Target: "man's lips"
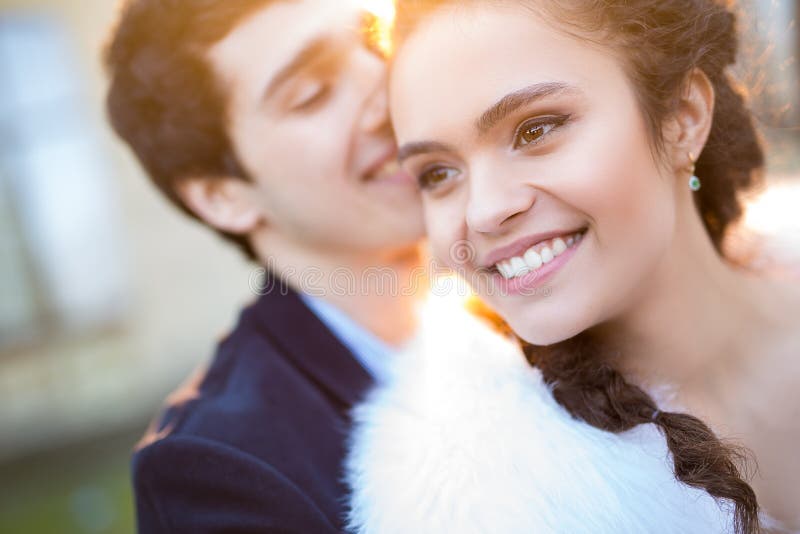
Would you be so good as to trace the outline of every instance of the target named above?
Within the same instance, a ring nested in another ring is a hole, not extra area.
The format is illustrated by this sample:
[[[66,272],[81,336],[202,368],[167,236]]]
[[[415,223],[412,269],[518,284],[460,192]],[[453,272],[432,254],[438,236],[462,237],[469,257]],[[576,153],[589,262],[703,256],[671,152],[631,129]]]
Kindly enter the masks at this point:
[[[517,256],[522,256],[529,249],[539,243],[553,239],[557,237],[567,236],[582,231],[586,227],[573,227],[573,228],[549,231],[530,235],[519,239],[508,245],[495,249],[489,253],[482,259],[475,264],[480,268],[487,269],[493,269],[495,265],[501,261]]]

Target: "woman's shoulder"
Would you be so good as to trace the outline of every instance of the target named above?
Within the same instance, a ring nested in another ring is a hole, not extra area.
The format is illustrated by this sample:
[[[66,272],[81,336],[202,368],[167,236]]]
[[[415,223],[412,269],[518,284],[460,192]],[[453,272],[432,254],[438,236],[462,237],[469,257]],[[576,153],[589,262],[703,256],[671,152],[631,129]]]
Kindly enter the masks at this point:
[[[350,526],[357,532],[583,532],[590,524],[594,533],[666,531],[707,533],[728,531],[723,527],[728,517],[707,494],[676,482],[663,438],[651,424],[624,434],[607,433],[573,418],[555,402],[539,371],[528,364],[518,345],[460,309],[435,305],[420,336],[398,357],[392,378],[354,411],[355,424],[346,465],[351,494]]]

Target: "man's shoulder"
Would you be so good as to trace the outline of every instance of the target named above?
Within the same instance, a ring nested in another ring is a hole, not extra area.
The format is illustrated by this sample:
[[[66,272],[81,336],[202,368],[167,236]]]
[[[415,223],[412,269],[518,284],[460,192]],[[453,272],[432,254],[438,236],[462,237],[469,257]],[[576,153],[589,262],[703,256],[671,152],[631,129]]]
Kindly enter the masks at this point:
[[[337,512],[331,513],[315,495],[282,469],[241,449],[221,441],[190,434],[175,434],[158,439],[138,450],[133,458],[133,483],[136,499],[138,531],[143,533],[260,532],[336,532]]]
[[[171,394],[137,447],[136,455],[151,454],[143,451],[163,450],[173,443],[185,447],[215,444],[235,450],[259,459],[270,459],[271,449],[277,447],[284,449],[296,433],[291,431],[299,417],[334,418],[336,413],[324,391],[291,362],[284,353],[284,349],[243,320],[228,337],[219,344],[210,365],[195,372],[193,376]]]
[[[254,532],[271,532],[267,526],[274,525],[282,532],[327,532],[340,523],[345,489],[340,473],[350,424],[349,409],[372,385],[372,379],[351,354],[294,293],[267,294],[244,311],[236,328],[218,347],[210,365],[173,393],[137,448],[133,460],[133,479],[141,532],[208,532],[206,512],[214,510],[214,521],[221,520],[215,532],[251,532],[241,527],[242,517],[256,526]],[[243,514],[242,503],[249,503],[250,514]]]

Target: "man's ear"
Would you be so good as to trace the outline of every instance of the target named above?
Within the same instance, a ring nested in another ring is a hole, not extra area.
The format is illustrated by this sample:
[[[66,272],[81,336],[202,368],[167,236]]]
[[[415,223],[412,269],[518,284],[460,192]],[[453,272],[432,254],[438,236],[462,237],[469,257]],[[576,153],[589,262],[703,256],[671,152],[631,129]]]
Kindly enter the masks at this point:
[[[697,160],[705,145],[712,127],[715,101],[715,92],[712,84],[704,72],[700,68],[696,68],[691,71],[686,80],[675,112],[665,128],[664,136],[670,159],[675,169],[686,168],[689,164],[688,158],[689,152]]]
[[[240,179],[230,178],[185,178],[176,185],[176,192],[187,207],[196,215],[212,227],[227,233],[239,235],[245,235],[253,231],[261,224],[265,222],[263,214],[256,203],[252,184]]]

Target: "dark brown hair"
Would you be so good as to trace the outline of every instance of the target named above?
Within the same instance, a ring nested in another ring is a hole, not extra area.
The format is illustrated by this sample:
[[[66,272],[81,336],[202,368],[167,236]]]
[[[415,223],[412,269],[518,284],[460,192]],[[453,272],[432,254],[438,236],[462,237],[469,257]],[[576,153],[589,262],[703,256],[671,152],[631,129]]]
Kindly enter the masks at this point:
[[[247,16],[274,0],[128,0],[123,3],[120,16],[103,57],[111,81],[106,102],[111,123],[117,133],[128,143],[156,186],[177,206],[190,216],[197,218],[182,202],[175,190],[176,183],[182,179],[193,177],[213,178],[229,177],[248,179],[238,160],[227,133],[226,114],[226,96],[205,57],[207,50],[224,37]],[[246,237],[218,232],[240,247],[249,258],[257,259]]]
[[[732,2],[721,0],[566,0],[557,2],[516,0],[568,33],[598,42],[611,49],[620,58],[634,86],[641,111],[648,125],[655,154],[661,154],[664,143],[662,125],[674,112],[690,72],[699,67],[710,80],[715,90],[715,106],[710,136],[697,164],[697,175],[703,179],[703,188],[695,194],[695,205],[716,250],[722,255],[727,230],[742,216],[743,208],[738,193],[762,185],[764,153],[742,90],[737,87],[727,69],[737,60],[738,30]],[[746,466],[746,450],[723,442],[700,419],[684,413],[659,412],[656,402],[641,388],[633,384],[612,366],[616,351],[588,330],[567,341],[544,347],[523,344],[528,361],[540,368],[557,401],[575,417],[609,432],[623,432],[640,424],[655,423],[664,435],[673,458],[676,477],[688,485],[702,489],[734,506],[734,530],[740,534],[760,532],[757,497],[740,470]],[[426,13],[453,0],[399,0],[397,39],[402,40]]]

